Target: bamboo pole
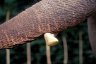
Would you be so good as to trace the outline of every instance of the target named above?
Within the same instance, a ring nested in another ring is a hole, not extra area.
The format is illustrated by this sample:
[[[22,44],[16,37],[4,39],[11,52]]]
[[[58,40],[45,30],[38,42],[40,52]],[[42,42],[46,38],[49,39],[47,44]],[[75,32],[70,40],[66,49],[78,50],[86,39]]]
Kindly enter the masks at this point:
[[[47,60],[47,64],[51,64],[51,55],[50,52],[51,54],[50,49],[50,45],[49,47],[46,43],[46,52]]]
[[[62,37],[64,49],[64,62],[62,63],[67,64],[68,64],[68,49],[67,44],[67,40],[65,36]]]
[[[27,51],[27,64],[31,64],[31,44],[29,43],[28,42],[26,46],[28,47],[26,47]]]
[[[82,32],[79,32],[79,64],[83,64],[83,43],[82,36]]]
[[[10,49],[6,49],[6,64],[10,64]]]
[[[6,49],[6,64],[10,64],[10,49]],[[6,14],[6,21],[9,20],[10,16],[10,11],[8,10]]]

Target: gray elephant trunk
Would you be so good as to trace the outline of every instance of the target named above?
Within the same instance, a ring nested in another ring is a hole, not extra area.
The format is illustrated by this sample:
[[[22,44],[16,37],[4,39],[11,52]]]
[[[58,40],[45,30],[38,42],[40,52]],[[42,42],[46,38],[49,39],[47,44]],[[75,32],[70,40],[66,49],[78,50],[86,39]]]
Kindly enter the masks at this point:
[[[95,5],[96,1],[94,0],[43,0],[38,3],[27,9],[19,14],[18,15],[7,22],[6,22],[1,25],[0,26],[0,48],[7,48],[11,46],[11,47],[18,44],[24,44],[26,40],[27,41],[33,39],[40,36],[41,35],[47,32],[53,32],[53,33],[61,31],[69,27],[75,26],[76,25],[83,21],[89,16],[95,12],[96,12],[96,3]]]

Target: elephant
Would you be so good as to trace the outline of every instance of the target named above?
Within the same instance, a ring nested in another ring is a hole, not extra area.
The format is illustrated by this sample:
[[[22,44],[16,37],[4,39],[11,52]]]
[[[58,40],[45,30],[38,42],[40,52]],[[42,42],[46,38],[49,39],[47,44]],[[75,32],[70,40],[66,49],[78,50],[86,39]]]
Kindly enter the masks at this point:
[[[33,40],[34,39],[42,35],[47,32],[53,33],[57,33],[66,29],[77,25],[84,21],[86,19],[88,19],[88,29],[89,37],[92,47],[93,50],[96,55],[96,49],[95,45],[96,39],[95,33],[96,31],[95,27],[96,23],[95,21],[96,15],[95,17],[96,9],[96,0],[41,0],[41,1],[28,8],[17,15],[11,19],[0,25],[0,49],[4,48],[8,48],[12,47],[16,45],[23,44],[27,41]]]

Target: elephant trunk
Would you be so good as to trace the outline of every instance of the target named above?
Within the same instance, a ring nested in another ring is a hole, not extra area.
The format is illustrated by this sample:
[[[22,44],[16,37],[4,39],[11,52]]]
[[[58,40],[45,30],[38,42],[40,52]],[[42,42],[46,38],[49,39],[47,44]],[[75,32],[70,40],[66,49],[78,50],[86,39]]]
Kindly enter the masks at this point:
[[[53,33],[61,31],[69,27],[75,26],[76,25],[83,21],[89,16],[95,12],[96,12],[96,1],[94,0],[43,0],[38,3],[37,3],[31,7],[22,12],[10,20],[0,25],[0,48],[6,48],[13,47],[15,45],[26,43],[24,42],[35,38],[38,37],[43,34],[47,32],[49,32]]]

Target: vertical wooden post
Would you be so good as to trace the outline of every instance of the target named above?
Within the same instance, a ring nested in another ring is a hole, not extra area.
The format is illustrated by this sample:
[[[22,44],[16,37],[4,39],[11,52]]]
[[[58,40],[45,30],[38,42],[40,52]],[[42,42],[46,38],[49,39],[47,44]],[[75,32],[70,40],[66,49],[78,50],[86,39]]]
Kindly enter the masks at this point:
[[[26,46],[27,54],[27,64],[31,64],[31,44],[29,43],[27,43],[27,48]]]
[[[82,36],[82,32],[79,32],[79,64],[83,64],[83,45]]]
[[[6,64],[10,64],[10,49],[6,49]]]
[[[6,64],[10,64],[10,49],[6,49]],[[10,11],[8,10],[6,14],[6,21],[9,20],[10,15]]]
[[[46,43],[46,52],[47,60],[47,64],[51,64],[51,55],[50,52],[51,54],[50,49],[50,45],[49,47]]]
[[[68,52],[67,41],[65,36],[62,37],[64,49],[64,62],[62,63],[67,64],[68,64]]]

